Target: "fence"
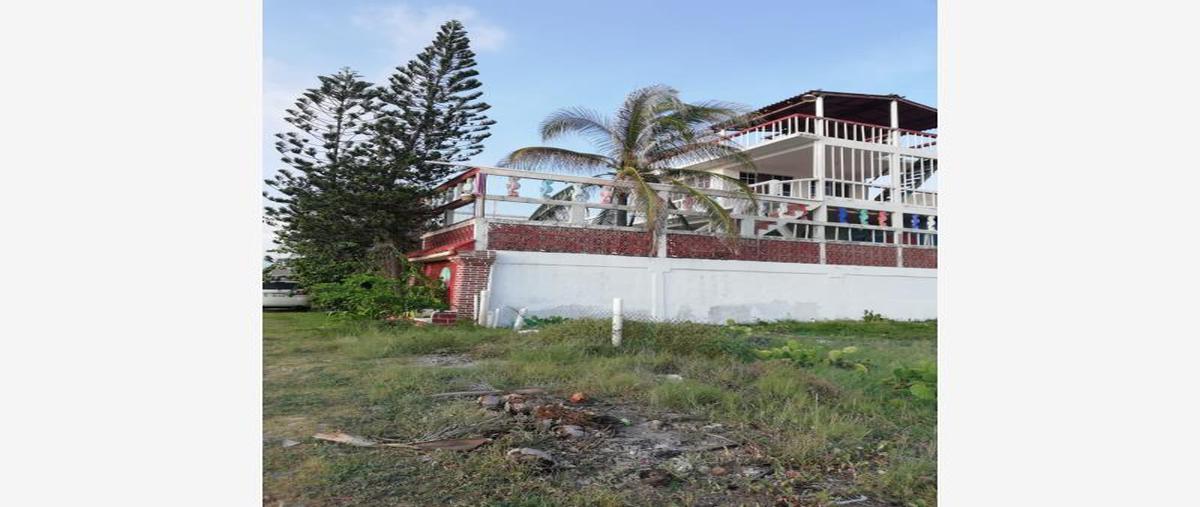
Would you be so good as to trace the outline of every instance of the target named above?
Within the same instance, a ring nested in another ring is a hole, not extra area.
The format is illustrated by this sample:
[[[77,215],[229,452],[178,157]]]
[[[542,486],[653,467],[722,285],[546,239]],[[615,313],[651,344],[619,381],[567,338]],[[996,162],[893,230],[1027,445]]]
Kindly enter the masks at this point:
[[[936,153],[937,133],[907,130],[832,118],[797,113],[731,133],[721,134],[741,149],[748,149],[772,142],[800,135],[816,136],[864,143],[896,146],[907,149]]]
[[[889,176],[888,167],[883,164],[835,162],[829,174],[849,178],[874,178],[869,182],[834,179],[825,181],[825,196],[864,200],[854,213],[867,212],[871,220],[859,224],[826,216],[832,212],[816,199],[818,180],[769,181],[751,186],[755,195],[719,188],[689,190],[670,185],[647,184],[661,204],[657,218],[664,231],[732,235],[744,238],[774,237],[783,239],[924,245],[936,245],[936,231],[902,228],[909,223],[880,222],[879,213],[900,216],[885,198],[863,199],[882,196],[892,188],[878,181]],[[517,222],[647,232],[647,206],[641,201],[633,183],[609,179],[486,167],[472,169],[450,180],[433,200],[442,212],[435,225],[444,227],[474,218],[485,218],[490,221]],[[936,193],[906,189],[902,191],[903,203],[922,206],[936,205]],[[911,243],[903,239],[902,231],[917,234]],[[844,153],[850,157],[862,157],[852,150]]]

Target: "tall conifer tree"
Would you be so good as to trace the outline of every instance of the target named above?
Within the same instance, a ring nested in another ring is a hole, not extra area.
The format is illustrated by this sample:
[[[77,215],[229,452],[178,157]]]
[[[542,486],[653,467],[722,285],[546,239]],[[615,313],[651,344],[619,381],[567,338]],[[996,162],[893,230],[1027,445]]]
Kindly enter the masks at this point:
[[[356,73],[346,67],[333,75],[317,77],[321,85],[305,91],[284,118],[291,127],[289,131],[276,134],[276,148],[287,167],[265,182],[275,193],[264,192],[264,197],[273,204],[264,209],[267,223],[277,226],[280,252],[292,255],[302,278],[313,281],[336,279],[357,269],[366,252],[374,242],[376,236],[353,211],[357,206],[353,198],[357,175],[367,172],[372,138],[372,123],[376,91]]]
[[[267,206],[266,220],[279,225],[282,251],[297,256],[296,267],[306,281],[331,281],[373,263],[395,277],[399,275],[398,255],[415,247],[432,214],[425,202],[433,188],[456,169],[426,161],[462,162],[480,153],[493,121],[483,113],[491,107],[482,101],[473,52],[462,24],[455,19],[444,24],[432,44],[390,77],[386,85],[374,88],[347,68],[332,76],[320,76],[321,86],[305,92],[285,118],[295,129],[278,135],[277,148],[288,167],[266,183],[280,195],[265,194],[276,206]]]
[[[379,152],[388,163],[404,165],[405,180],[413,184],[423,186],[433,185],[455,171],[452,167],[423,163],[429,161],[461,162],[481,153],[483,140],[490,136],[489,127],[495,123],[484,114],[491,106],[479,100],[482,94],[477,76],[475,56],[462,23],[455,19],[442,25],[434,41],[405,66],[399,67],[380,90],[379,96],[383,106],[376,126],[379,136]]]

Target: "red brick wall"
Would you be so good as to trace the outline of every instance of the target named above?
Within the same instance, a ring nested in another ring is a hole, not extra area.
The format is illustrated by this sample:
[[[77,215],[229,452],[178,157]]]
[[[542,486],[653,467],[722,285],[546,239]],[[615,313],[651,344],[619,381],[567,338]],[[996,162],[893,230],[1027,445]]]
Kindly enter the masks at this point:
[[[432,315],[431,320],[433,324],[444,325],[450,325],[456,322],[458,315],[453,312],[438,312]]]
[[[897,257],[898,251],[897,247],[835,243],[828,243],[826,247],[826,264],[837,265],[882,266],[896,267],[898,261]]]
[[[903,261],[904,267],[921,268],[926,268],[937,269],[937,249],[927,249],[905,248],[903,251]]]
[[[488,232],[488,249],[495,250],[526,251],[636,256],[646,256],[649,252],[649,236],[643,232],[599,229],[587,229],[568,227],[497,223],[492,223]]]
[[[819,263],[819,245],[815,243],[797,241],[738,239],[732,243],[725,238],[685,234],[667,234],[667,256],[674,258],[718,259],[775,262],[808,263]]]
[[[423,251],[440,247],[455,245],[474,239],[474,224],[472,223],[452,230],[432,235],[423,239],[421,247]]]
[[[452,257],[451,261],[455,267],[451,282],[454,298],[451,302],[451,306],[461,319],[473,320],[475,308],[474,299],[479,292],[487,287],[489,273],[492,265],[495,260],[495,253],[491,251],[463,251]]]

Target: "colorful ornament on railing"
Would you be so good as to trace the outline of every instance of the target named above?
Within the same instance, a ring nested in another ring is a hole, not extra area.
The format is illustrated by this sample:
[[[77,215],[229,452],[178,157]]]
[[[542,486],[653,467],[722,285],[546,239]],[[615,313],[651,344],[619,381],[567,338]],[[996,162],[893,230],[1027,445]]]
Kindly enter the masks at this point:
[[[508,179],[507,186],[506,186],[508,193],[507,195],[510,197],[518,197],[519,193],[520,185],[519,178],[511,175]]]
[[[552,197],[553,189],[552,183],[548,180],[542,180],[541,189],[540,187],[541,194],[544,199],[548,199]]]
[[[920,229],[920,216],[914,214],[910,216],[910,229]]]
[[[838,209],[838,221],[841,223],[848,223],[848,212],[846,208],[840,207]]]
[[[682,201],[682,208],[687,211],[691,211],[695,205],[695,198],[689,194],[688,196],[684,197]]]
[[[803,204],[798,204],[796,210],[796,218],[801,219],[806,219],[808,214],[808,210],[807,205]]]
[[[861,225],[869,225],[869,212],[865,209],[861,209],[859,212],[859,220]]]
[[[928,229],[931,230],[935,231],[937,230],[936,223],[936,218],[935,216],[931,216],[927,218]]]
[[[613,187],[609,186],[605,186],[602,190],[600,197],[600,202],[604,204],[611,204],[613,196]]]
[[[879,211],[877,215],[878,225],[881,226],[887,226],[888,218],[888,213],[885,211]]]

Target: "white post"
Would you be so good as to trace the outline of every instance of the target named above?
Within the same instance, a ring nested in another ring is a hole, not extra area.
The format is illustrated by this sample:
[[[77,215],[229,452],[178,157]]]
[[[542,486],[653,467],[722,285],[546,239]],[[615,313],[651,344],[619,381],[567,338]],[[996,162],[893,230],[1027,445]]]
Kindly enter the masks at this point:
[[[612,336],[611,340],[614,347],[620,347],[622,340],[622,331],[623,327],[622,314],[622,302],[621,298],[613,298],[613,305],[612,328]]]
[[[489,315],[488,309],[487,309],[490,303],[489,290],[484,289],[479,292],[478,299],[478,305],[475,310],[477,324],[483,326],[487,326],[487,319]]]
[[[499,327],[499,323],[501,315],[501,308],[496,308],[494,313],[489,323],[488,327],[493,328]]]
[[[513,325],[513,330],[519,331],[523,328],[524,322],[524,316],[528,308],[521,308],[517,310],[515,321]]]

